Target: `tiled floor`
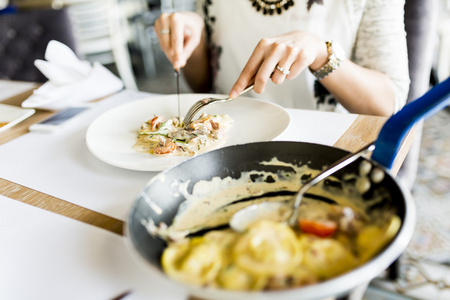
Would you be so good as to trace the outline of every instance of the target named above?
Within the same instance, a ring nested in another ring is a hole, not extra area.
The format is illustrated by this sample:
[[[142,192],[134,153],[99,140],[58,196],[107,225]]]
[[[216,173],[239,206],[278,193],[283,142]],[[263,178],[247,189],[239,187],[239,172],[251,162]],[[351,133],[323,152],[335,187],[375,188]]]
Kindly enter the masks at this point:
[[[400,294],[410,296],[406,299],[422,299],[439,300],[450,299],[450,169],[450,109],[446,108],[425,121],[424,125],[419,162],[419,167],[416,184],[412,192],[417,208],[417,223],[414,236],[400,264],[400,277],[395,283],[381,280],[376,280],[373,285],[387,290],[396,291]],[[377,290],[368,290],[366,300],[385,299],[400,299],[391,294],[387,297],[374,294]]]
[[[403,259],[400,270],[401,276],[397,282],[378,280],[370,287],[364,296],[364,300],[383,300],[422,299],[439,300],[450,299],[450,162],[450,110],[448,107],[424,122],[418,175],[416,184],[412,192],[417,206],[418,216],[416,231]],[[160,70],[158,78],[150,79],[139,79],[139,86],[141,90],[158,93],[169,94],[176,92],[175,80],[172,70],[166,68]],[[181,83],[181,92],[191,92],[183,79]]]
[[[450,150],[450,111],[448,107],[425,121],[421,146],[421,153],[419,159],[419,168],[416,186],[412,192],[416,202],[418,214],[418,221],[416,233],[410,247],[409,251],[412,255],[421,257],[425,256],[440,261],[450,263]]]

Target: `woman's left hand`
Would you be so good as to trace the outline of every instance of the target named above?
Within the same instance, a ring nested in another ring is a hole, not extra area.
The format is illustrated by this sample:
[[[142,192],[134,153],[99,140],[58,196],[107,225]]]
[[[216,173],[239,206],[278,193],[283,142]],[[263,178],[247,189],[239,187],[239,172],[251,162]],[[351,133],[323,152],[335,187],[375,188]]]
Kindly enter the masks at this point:
[[[328,55],[326,45],[324,41],[314,35],[301,31],[296,31],[271,38],[264,38],[259,42],[230,92],[230,97],[234,98],[248,86],[254,83],[254,90],[257,94],[263,92],[269,79],[276,84],[281,84],[286,79],[291,80],[298,76],[305,68],[309,67],[313,70],[317,70],[327,63]]]

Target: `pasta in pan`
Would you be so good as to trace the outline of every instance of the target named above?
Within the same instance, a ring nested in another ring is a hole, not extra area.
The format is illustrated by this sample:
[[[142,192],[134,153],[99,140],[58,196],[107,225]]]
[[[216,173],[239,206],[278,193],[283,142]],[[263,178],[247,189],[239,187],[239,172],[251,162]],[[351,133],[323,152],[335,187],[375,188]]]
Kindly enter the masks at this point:
[[[294,230],[286,224],[268,220],[263,220],[253,223],[247,231],[241,234],[228,230],[212,231],[202,236],[170,243],[164,252],[162,258],[162,266],[168,276],[179,281],[200,286],[208,286],[232,290],[274,290],[297,287],[315,283],[340,275],[363,263],[374,255],[395,236],[400,225],[400,219],[394,215],[386,226],[369,225],[362,228],[352,240],[345,234],[341,233],[328,237],[320,237],[313,233],[308,233]]]
[[[188,284],[232,290],[250,291],[288,289],[320,282],[343,274],[365,263],[381,251],[395,237],[401,226],[401,220],[392,207],[384,204],[389,198],[388,191],[381,187],[371,191],[370,196],[362,197],[371,187],[379,183],[380,178],[373,179],[378,169],[369,170],[361,169],[359,174],[347,174],[341,179],[330,177],[311,188],[302,200],[296,226],[292,227],[283,222],[265,219],[253,222],[241,234],[229,228],[221,229],[228,224],[232,215],[244,207],[259,202],[276,201],[288,203],[302,184],[320,171],[312,169],[305,165],[296,165],[285,163],[276,158],[260,163],[268,167],[274,166],[283,167],[275,172],[258,170],[243,172],[237,178],[225,177],[215,177],[209,180],[200,180],[189,189],[190,180],[173,187],[186,199],[179,207],[171,225],[155,224],[151,219],[143,221],[149,233],[164,238],[168,244],[161,257],[162,267],[169,277]],[[165,180],[163,175],[157,180]],[[201,237],[197,235],[206,231]]]

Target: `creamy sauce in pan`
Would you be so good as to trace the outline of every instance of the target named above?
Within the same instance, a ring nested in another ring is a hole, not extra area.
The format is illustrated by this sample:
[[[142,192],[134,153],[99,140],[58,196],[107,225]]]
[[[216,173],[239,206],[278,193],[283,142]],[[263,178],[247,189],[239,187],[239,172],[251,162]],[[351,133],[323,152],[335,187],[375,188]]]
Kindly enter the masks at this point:
[[[190,181],[172,184],[176,194],[181,194],[187,199],[179,207],[178,213],[170,226],[155,226],[151,220],[143,220],[149,232],[166,238],[168,245],[161,257],[161,263],[164,271],[171,279],[198,286],[232,290],[255,291],[286,289],[316,283],[343,274],[366,262],[382,249],[395,235],[400,227],[401,221],[394,211],[381,203],[388,196],[382,188],[377,188],[368,200],[362,197],[372,183],[380,182],[372,179],[375,170],[360,170],[358,175],[349,175],[341,180],[329,177],[308,191],[301,205],[298,226],[291,227],[285,223],[268,220],[260,220],[252,223],[241,234],[230,229],[217,229],[216,226],[227,224],[235,211],[254,203],[264,201],[289,201],[305,181],[319,172],[305,165],[299,166],[283,162],[275,158],[261,165],[283,166],[277,172],[257,171],[243,172],[239,178],[214,178],[210,180],[196,182],[189,192]],[[199,231],[206,228],[211,230],[200,235],[185,238],[187,234]],[[381,204],[380,209],[369,210],[373,205]],[[165,178],[163,174],[154,178],[163,182]]]
[[[227,224],[234,213],[239,210],[250,205],[266,201],[288,201],[293,200],[293,194],[300,189],[304,177],[316,176],[321,170],[314,170],[305,165],[299,166],[279,161],[276,157],[270,161],[260,163],[264,165],[270,165],[288,167],[292,171],[278,171],[277,173],[260,171],[243,172],[238,179],[229,177],[223,178],[215,177],[208,181],[200,181],[194,184],[192,192],[188,192],[189,181],[182,183],[177,183],[177,193],[181,193],[187,199],[179,207],[178,212],[173,222],[169,227],[164,229],[164,235],[178,237],[207,228],[212,228],[222,225]],[[310,216],[326,214],[334,205],[308,197],[311,193],[315,198],[321,197],[332,201],[339,206],[348,207],[361,216],[367,219],[366,209],[371,206],[382,201],[384,195],[375,196],[370,200],[363,200],[358,187],[370,183],[366,176],[356,176],[356,184],[343,184],[341,189],[325,183],[332,181],[339,182],[336,178],[329,177],[310,189],[302,201],[300,216],[307,214]],[[154,180],[164,180],[163,176]],[[150,226],[154,231],[156,226]]]

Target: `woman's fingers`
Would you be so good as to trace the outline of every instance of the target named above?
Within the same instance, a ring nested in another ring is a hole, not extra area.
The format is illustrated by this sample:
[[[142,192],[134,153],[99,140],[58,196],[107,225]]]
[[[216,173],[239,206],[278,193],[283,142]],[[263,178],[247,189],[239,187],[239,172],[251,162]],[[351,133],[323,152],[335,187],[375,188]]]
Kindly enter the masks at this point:
[[[304,70],[310,65],[312,64],[314,60],[314,55],[313,57],[309,51],[310,50],[302,49],[297,56],[297,58],[292,64],[290,68],[290,74],[286,77],[289,81],[297,77]]]
[[[299,51],[300,51],[298,47],[287,45],[282,44],[282,45],[278,44],[272,54],[273,58],[272,59],[275,63],[272,76],[271,77],[272,81],[276,84],[282,84],[285,79],[291,79],[295,78],[298,74],[293,74],[291,69],[293,64],[298,58]]]
[[[268,81],[271,80],[277,84],[281,84],[290,72],[289,70],[296,58],[296,52],[287,49],[286,45],[274,39],[263,39],[258,44],[252,54],[230,93],[230,97],[233,97],[237,95],[248,86],[253,83],[254,85],[254,91],[257,93],[263,93]]]
[[[161,49],[165,52],[166,56],[171,60],[170,54],[171,50],[171,43],[170,36],[171,32],[170,27],[169,14],[163,13],[162,13],[160,17],[160,18],[155,21],[154,30],[158,38],[160,45]]]
[[[230,91],[229,96],[230,98],[234,98],[238,96],[245,88],[252,84],[255,84],[255,88],[257,86],[256,81],[256,74],[260,67],[260,66],[264,59],[264,52],[263,54],[257,46],[250,58],[247,62],[240,75],[234,85]]]
[[[203,29],[203,20],[198,14],[191,12],[178,12],[170,14],[163,13],[155,23],[154,30],[158,37],[161,48],[169,60],[173,65],[175,69],[179,69],[185,65],[187,61],[201,41],[201,36]]]
[[[235,97],[250,84],[254,82],[254,92],[261,93],[264,91],[268,81],[271,80],[276,84],[282,84],[285,79],[291,80],[295,78],[306,68],[313,63],[317,55],[318,43],[323,44],[321,40],[306,33],[297,31],[272,38],[266,38],[261,40],[256,47],[250,58],[230,92],[230,97]]]
[[[178,70],[186,64],[183,53],[184,43],[185,36],[184,38],[185,25],[183,21],[180,14],[174,13],[170,15],[170,20],[171,32],[170,36],[171,40],[172,62],[175,69]]]

